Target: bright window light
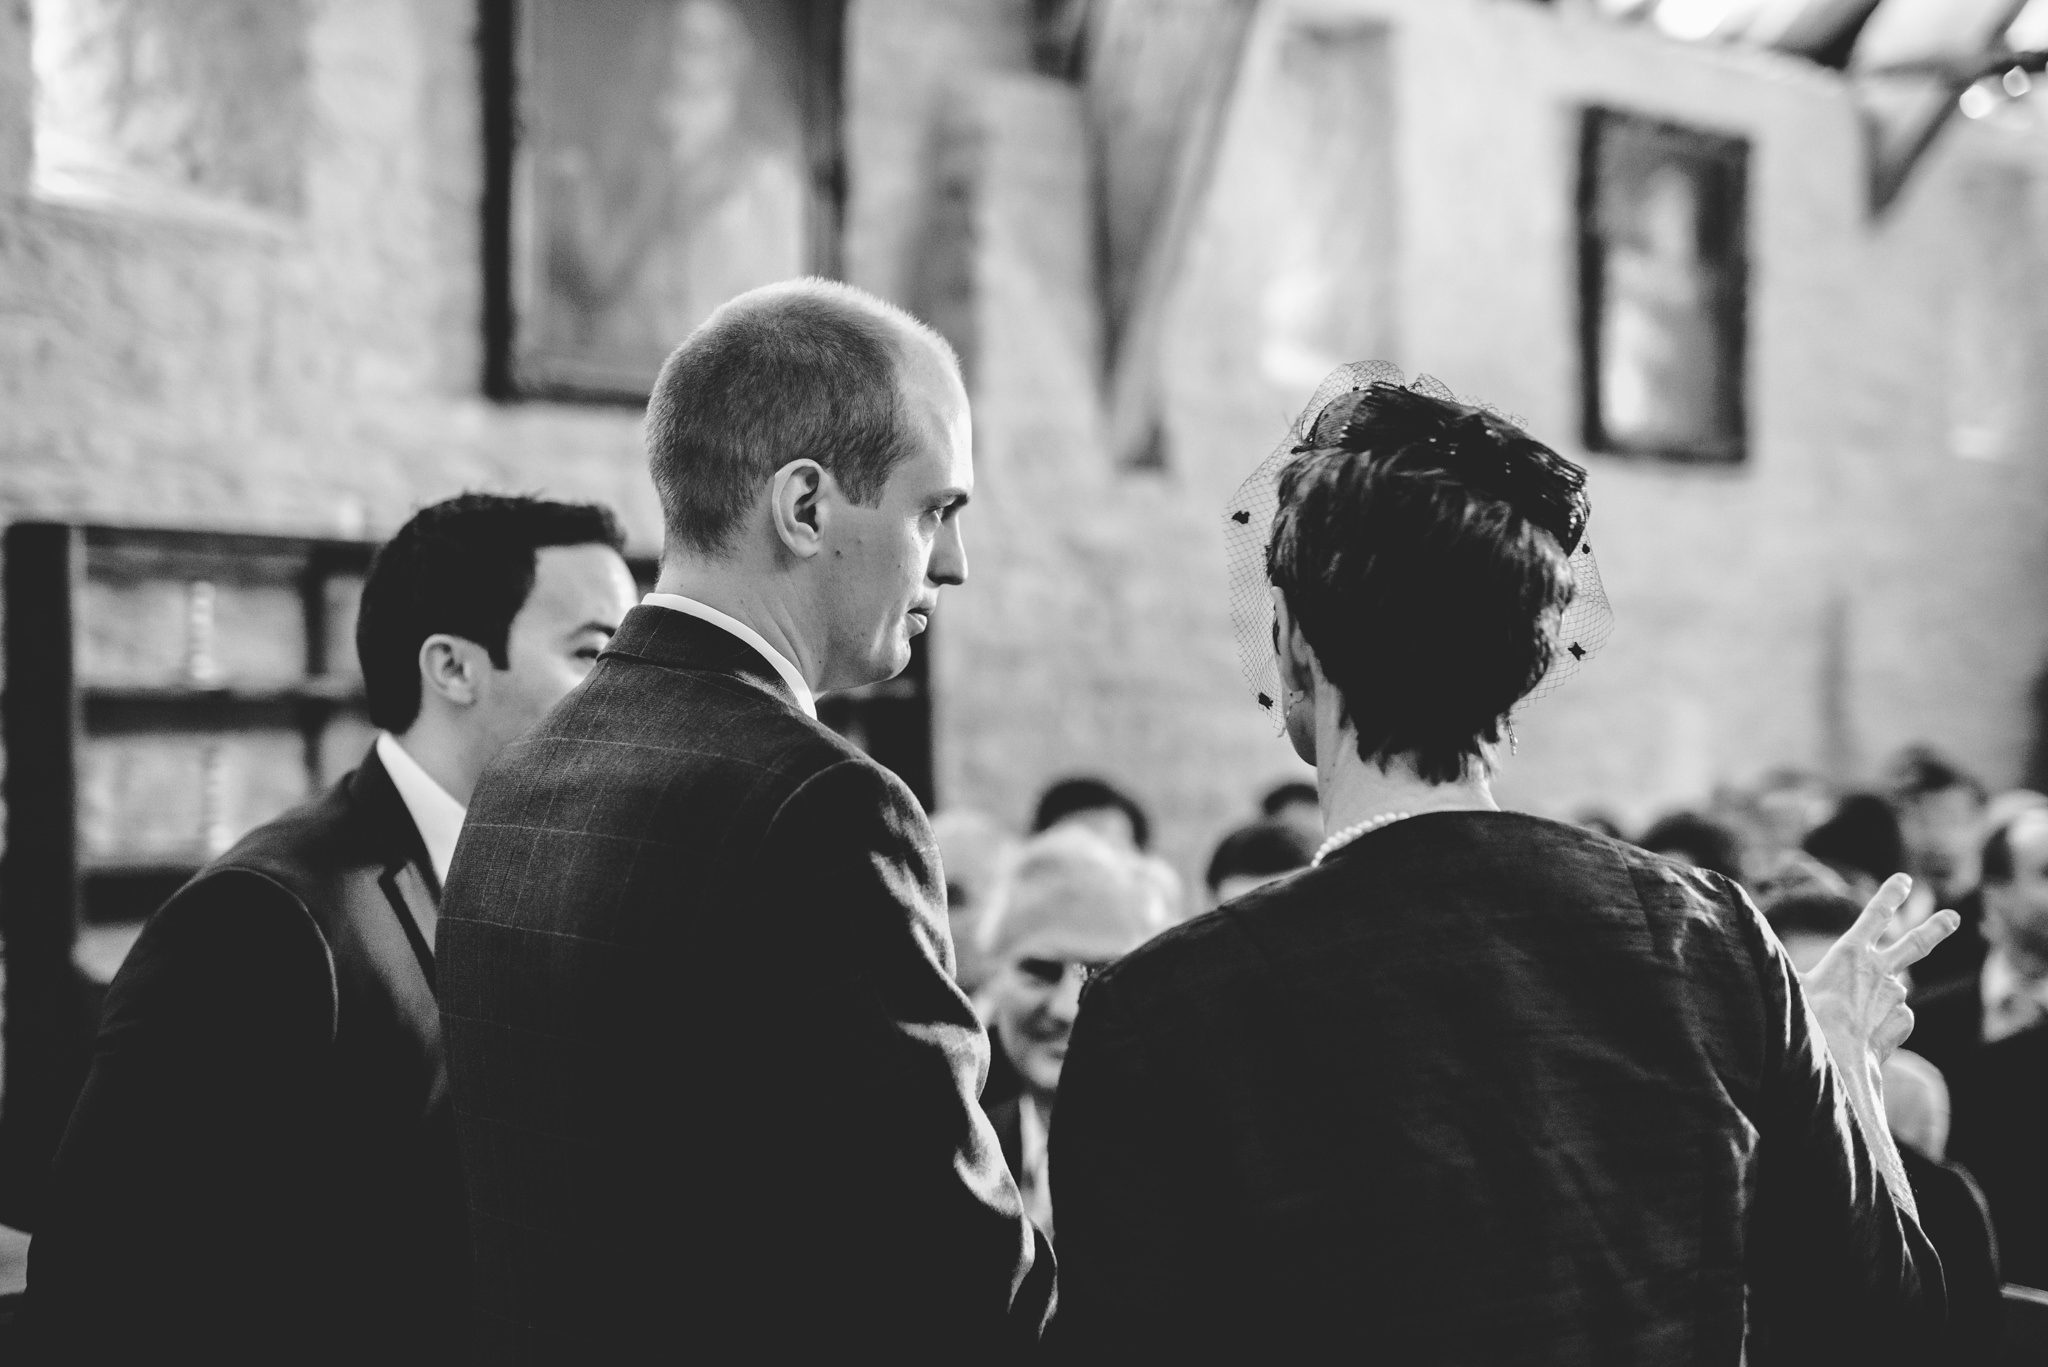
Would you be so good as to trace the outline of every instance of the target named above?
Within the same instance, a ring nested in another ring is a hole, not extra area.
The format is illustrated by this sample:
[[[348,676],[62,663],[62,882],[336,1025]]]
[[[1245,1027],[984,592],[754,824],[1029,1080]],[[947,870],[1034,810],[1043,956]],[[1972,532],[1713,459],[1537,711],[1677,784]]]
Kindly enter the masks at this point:
[[[2000,107],[2002,100],[1995,86],[1987,88],[1987,82],[1980,81],[1967,88],[1959,98],[1959,109],[1965,117],[1975,120],[1988,117]]]
[[[1654,20],[1657,26],[1672,37],[1684,40],[1701,40],[1711,36],[1727,16],[1731,8],[1731,0],[1665,0],[1655,9]]]
[[[2015,51],[2032,51],[2048,49],[2048,0],[2030,0],[2004,34],[2007,42]]]

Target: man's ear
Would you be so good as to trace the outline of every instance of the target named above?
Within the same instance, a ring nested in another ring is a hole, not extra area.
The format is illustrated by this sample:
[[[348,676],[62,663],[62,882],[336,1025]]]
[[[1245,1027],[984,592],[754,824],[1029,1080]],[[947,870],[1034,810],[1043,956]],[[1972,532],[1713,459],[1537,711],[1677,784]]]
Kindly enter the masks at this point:
[[[421,645],[418,658],[423,690],[432,692],[459,707],[472,706],[479,700],[482,674],[488,663],[486,652],[473,641],[445,633],[438,633],[428,637]]]
[[[771,481],[769,497],[770,517],[780,541],[790,553],[802,559],[814,557],[822,550],[825,525],[830,515],[828,494],[832,486],[830,474],[814,460],[805,458],[790,462],[776,472]]]

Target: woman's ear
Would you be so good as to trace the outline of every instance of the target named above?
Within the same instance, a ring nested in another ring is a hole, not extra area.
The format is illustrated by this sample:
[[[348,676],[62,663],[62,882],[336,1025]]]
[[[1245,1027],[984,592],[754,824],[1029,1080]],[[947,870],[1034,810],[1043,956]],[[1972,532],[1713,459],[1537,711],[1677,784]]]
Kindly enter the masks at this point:
[[[818,462],[807,458],[793,461],[779,469],[772,478],[770,492],[770,517],[781,543],[793,555],[805,559],[816,556],[822,549],[825,524],[829,518],[829,500],[826,496],[831,486],[831,476]]]
[[[1313,692],[1314,672],[1313,655],[1286,601],[1284,593],[1277,587],[1271,589],[1274,608],[1275,649],[1282,687],[1289,695],[1305,695]]]

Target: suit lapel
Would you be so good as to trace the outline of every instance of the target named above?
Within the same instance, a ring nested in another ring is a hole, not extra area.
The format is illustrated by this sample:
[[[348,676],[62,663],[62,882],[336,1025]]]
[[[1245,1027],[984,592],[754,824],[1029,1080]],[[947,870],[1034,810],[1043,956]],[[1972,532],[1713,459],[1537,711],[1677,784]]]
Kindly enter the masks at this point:
[[[351,795],[378,849],[385,853],[385,866],[377,882],[404,931],[430,988],[435,982],[434,947],[441,890],[412,817],[373,747],[356,773]]]

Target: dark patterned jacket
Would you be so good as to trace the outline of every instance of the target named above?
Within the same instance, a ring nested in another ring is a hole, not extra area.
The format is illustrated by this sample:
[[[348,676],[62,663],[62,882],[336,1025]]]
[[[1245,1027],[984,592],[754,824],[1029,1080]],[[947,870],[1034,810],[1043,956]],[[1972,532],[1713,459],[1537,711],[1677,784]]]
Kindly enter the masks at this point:
[[[481,1355],[490,1363],[673,1361],[690,1349],[766,1361],[988,1359],[1035,1343],[1051,1295],[1052,1261],[1036,1241],[976,1100],[989,1045],[950,973],[951,948],[936,853],[923,812],[902,782],[800,710],[766,660],[721,628],[655,605],[635,608],[584,684],[488,771],[473,800],[442,915],[441,992],[455,1110],[472,1214]]]
[[[1066,1063],[1052,1137],[1051,1176],[1062,1263],[1062,1309],[1053,1336],[1080,1360],[1386,1361],[1408,1364],[1738,1363],[1774,1363],[1928,1361],[1946,1319],[1940,1266],[1919,1226],[1895,1206],[1854,1124],[1787,959],[1735,885],[1580,830],[1511,813],[1422,814],[1367,835],[1312,868],[1152,940],[1089,984]]]

